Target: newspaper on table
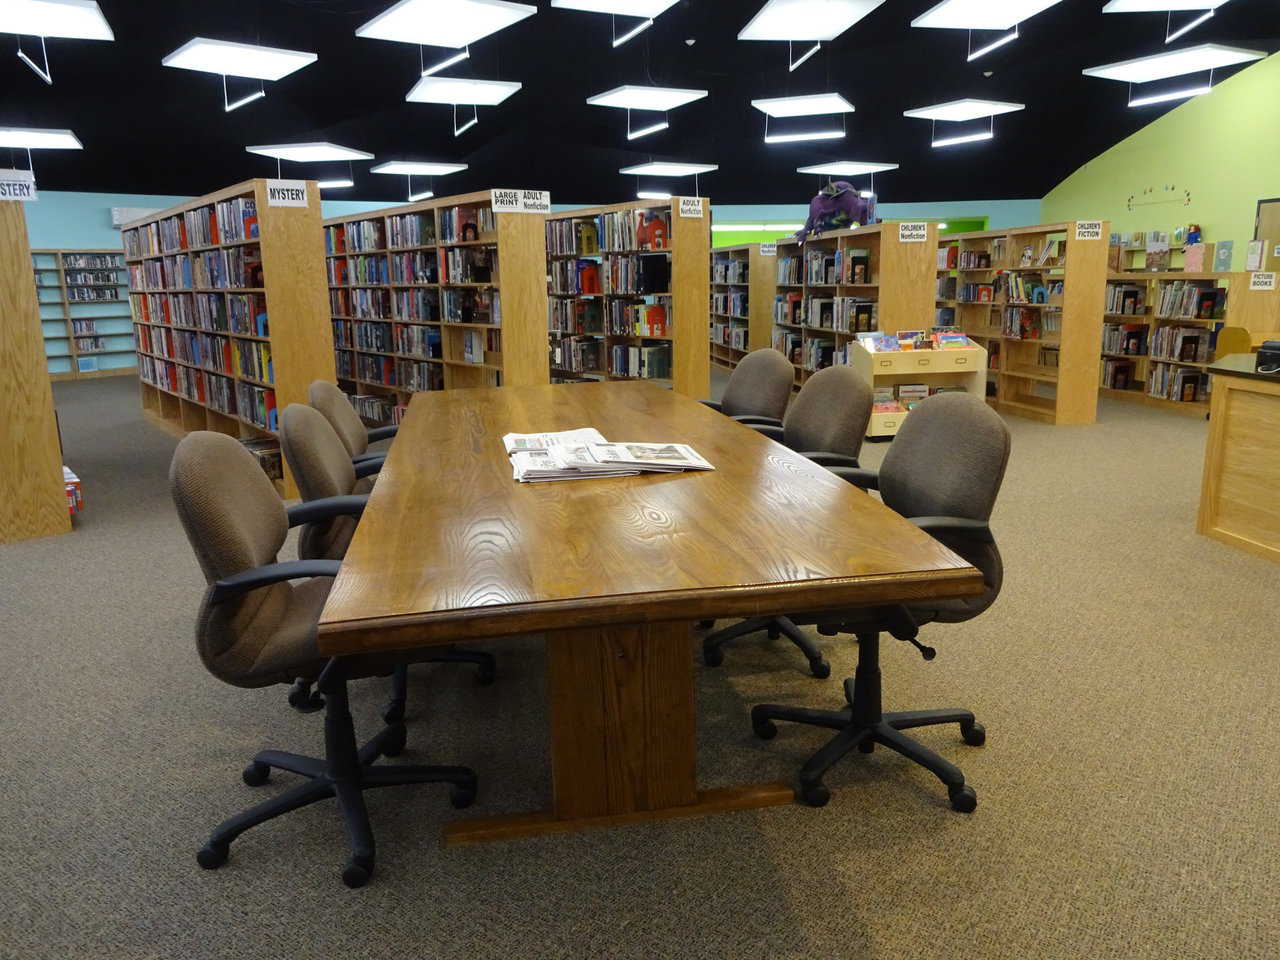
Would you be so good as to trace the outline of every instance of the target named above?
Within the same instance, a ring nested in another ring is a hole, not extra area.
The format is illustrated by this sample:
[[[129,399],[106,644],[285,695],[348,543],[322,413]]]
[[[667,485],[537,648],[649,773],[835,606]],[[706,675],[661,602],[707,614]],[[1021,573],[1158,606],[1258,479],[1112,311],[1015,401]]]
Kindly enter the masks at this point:
[[[504,447],[510,456],[514,479],[520,482],[536,482],[597,477],[618,477],[635,476],[642,472],[680,472],[686,470],[713,470],[713,466],[687,445],[654,443],[609,443],[593,427],[556,433],[526,434],[509,434],[503,437]]]

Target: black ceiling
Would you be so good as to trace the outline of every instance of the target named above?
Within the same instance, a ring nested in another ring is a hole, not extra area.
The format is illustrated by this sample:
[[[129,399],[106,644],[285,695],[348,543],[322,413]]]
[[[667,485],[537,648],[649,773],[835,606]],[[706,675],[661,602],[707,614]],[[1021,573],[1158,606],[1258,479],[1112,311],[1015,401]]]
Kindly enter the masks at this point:
[[[84,152],[46,151],[36,154],[37,181],[42,189],[197,195],[250,176],[274,176],[274,162],[244,153],[245,144],[329,140],[391,158],[466,161],[471,169],[435,184],[440,194],[503,186],[549,189],[555,202],[609,202],[631,196],[636,183],[617,168],[652,158],[718,163],[720,170],[701,179],[701,192],[722,203],[797,203],[811,195],[815,180],[793,172],[796,166],[846,157],[899,162],[902,169],[876,179],[883,202],[1040,197],[1074,169],[1175,105],[1128,109],[1124,84],[1080,76],[1081,68],[1156,52],[1164,47],[1165,14],[1101,15],[1102,0],[1066,0],[1022,24],[1022,39],[968,64],[964,31],[910,29],[908,23],[935,0],[889,0],[792,74],[787,72],[787,44],[736,41],[736,34],[764,0],[683,0],[658,18],[653,28],[616,50],[610,47],[610,17],[550,8],[548,0],[537,0],[539,14],[471,46],[471,58],[446,74],[520,80],[524,88],[499,107],[480,108],[480,123],[455,139],[448,106],[406,103],[403,96],[418,76],[417,46],[354,37],[354,28],[391,4],[389,0],[98,0],[116,35],[115,43],[49,40],[54,86],[47,86],[9,52],[0,58],[0,124],[73,129],[85,145]],[[271,85],[266,99],[224,115],[217,76],[161,67],[161,58],[195,35],[314,51],[319,62]],[[764,145],[763,115],[749,106],[751,98],[829,91],[840,92],[855,105],[844,142]],[[929,122],[902,117],[902,110],[967,96],[1025,102],[1026,111],[997,118],[995,142],[931,150]],[[624,111],[588,106],[584,99],[626,82],[710,89],[710,97],[671,112],[670,129],[627,145]],[[1280,44],[1273,0],[1233,0],[1176,45],[1214,41],[1274,52]],[[403,198],[404,180],[369,174],[368,163],[356,165],[356,188],[325,194],[334,198],[393,200]],[[286,178],[339,172],[285,163]],[[428,46],[429,62],[450,52]]]

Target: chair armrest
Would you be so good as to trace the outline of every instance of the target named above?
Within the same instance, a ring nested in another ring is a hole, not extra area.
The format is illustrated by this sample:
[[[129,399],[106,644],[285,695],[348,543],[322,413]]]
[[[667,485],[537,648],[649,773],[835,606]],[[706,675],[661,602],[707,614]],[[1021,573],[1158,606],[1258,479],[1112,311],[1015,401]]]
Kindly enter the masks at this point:
[[[364,459],[353,463],[356,478],[359,479],[377,474],[382,468],[385,462],[386,456],[379,456],[372,458]]]
[[[369,443],[377,442],[381,440],[396,437],[400,424],[394,424],[385,426],[369,429],[367,433]]]
[[[288,526],[292,528],[302,524],[331,519],[340,516],[360,516],[368,500],[368,494],[356,494],[317,499],[287,508]]]
[[[386,451],[380,450],[378,451],[369,451],[356,455],[351,458],[353,465],[357,465],[368,460],[379,459],[383,459],[388,455]]]
[[[718,412],[722,412],[722,405],[719,401],[707,400],[705,399],[698,402]]]
[[[913,517],[908,520],[930,535],[943,534],[954,534],[962,538],[984,543],[995,543],[988,521],[975,520],[957,517],[931,516],[929,517]]]
[[[342,562],[338,560],[319,559],[277,563],[250,569],[217,581],[212,586],[209,601],[212,605],[221,603],[247,592],[284,581],[338,575]]]
[[[865,468],[842,466],[827,466],[828,471],[864,490],[874,489],[879,491],[879,480],[877,471]]]
[[[746,426],[767,437],[780,443],[784,443],[783,434],[783,427],[770,424],[747,423]]]
[[[761,425],[767,425],[781,427],[783,422],[779,419],[756,415],[737,415],[730,418],[736,421],[750,426]]]
[[[824,452],[800,452],[800,455],[821,466],[828,467],[842,467],[859,468],[860,464],[856,457],[822,451]]]

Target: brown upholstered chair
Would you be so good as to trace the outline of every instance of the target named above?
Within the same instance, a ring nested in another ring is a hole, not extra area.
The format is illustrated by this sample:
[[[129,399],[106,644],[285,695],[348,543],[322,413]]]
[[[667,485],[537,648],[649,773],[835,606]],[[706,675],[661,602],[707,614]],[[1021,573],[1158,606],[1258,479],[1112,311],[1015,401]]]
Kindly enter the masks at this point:
[[[410,783],[449,783],[454,807],[466,807],[475,800],[476,774],[461,766],[378,766],[376,760],[400,754],[407,739],[403,721],[390,724],[357,750],[347,695],[348,679],[389,674],[396,666],[419,659],[413,653],[326,659],[317,652],[316,625],[340,562],[326,558],[278,563],[278,553],[291,526],[358,515],[367,498],[354,495],[315,500],[287,509],[252,455],[237,440],[220,433],[200,431],[187,435],[178,445],[170,467],[171,490],[176,509],[208,584],[201,604],[195,631],[198,652],[207,669],[229,685],[251,688],[289,682],[300,676],[315,679],[325,698],[325,757],[320,759],[272,750],[258,752],[241,775],[248,786],[265,785],[273,768],[305,776],[306,781],[221,823],[196,857],[201,866],[212,870],[227,861],[231,841],[251,827],[311,803],[335,796],[352,849],[342,876],[348,886],[362,886],[374,871],[374,841],[363,797],[364,789]]]
[[[316,380],[308,388],[308,403],[325,417],[338,435],[353,462],[385,454],[368,450],[370,444],[385,439],[394,438],[400,426],[396,425],[367,429],[351,404],[346,394],[335,385],[327,381]]]
[[[781,352],[770,348],[763,348],[751,352],[741,359],[731,374],[720,402],[707,400],[701,401],[706,405],[732,418],[755,417],[780,424],[791,396],[794,380],[794,367]]]
[[[344,445],[328,419],[311,407],[303,404],[291,404],[280,414],[279,433],[282,451],[297,484],[303,503],[337,496],[367,493],[364,483],[370,483],[383,462],[382,458],[362,460],[353,464]],[[299,560],[344,558],[357,524],[356,517],[342,516],[307,524],[299,536]],[[477,668],[477,682],[486,685],[492,682],[497,672],[493,655],[479,651],[463,651],[448,647],[421,659],[425,662],[473,663]],[[393,674],[393,692],[383,716],[388,724],[403,719],[407,695],[407,670],[399,669]],[[290,703],[303,711],[318,709],[321,703],[311,692],[306,679],[301,677],[290,693]]]
[[[752,418],[744,418],[741,422],[781,443],[814,462],[827,467],[859,467],[858,455],[870,418],[873,402],[872,389],[853,367],[841,365],[822,369],[810,376],[788,409],[780,424],[764,423]],[[830,666],[810,638],[784,615],[749,619],[707,635],[703,642],[704,662],[711,667],[723,663],[723,644],[738,637],[765,630],[772,639],[784,635],[807,656],[813,676],[822,679],[830,676]]]

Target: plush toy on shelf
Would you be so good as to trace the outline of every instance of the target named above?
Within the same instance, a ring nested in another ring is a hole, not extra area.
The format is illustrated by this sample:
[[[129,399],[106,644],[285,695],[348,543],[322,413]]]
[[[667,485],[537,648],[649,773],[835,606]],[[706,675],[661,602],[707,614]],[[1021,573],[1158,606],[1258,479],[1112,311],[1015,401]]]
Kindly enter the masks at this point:
[[[796,235],[797,241],[802,241],[811,234],[819,234],[832,230],[852,228],[874,222],[875,196],[863,197],[853,185],[845,181],[836,181],[827,183],[811,201],[807,220],[803,228]]]
[[[1197,244],[1201,242],[1202,231],[1199,225],[1193,223],[1188,226],[1185,240],[1185,244],[1190,245]]]

